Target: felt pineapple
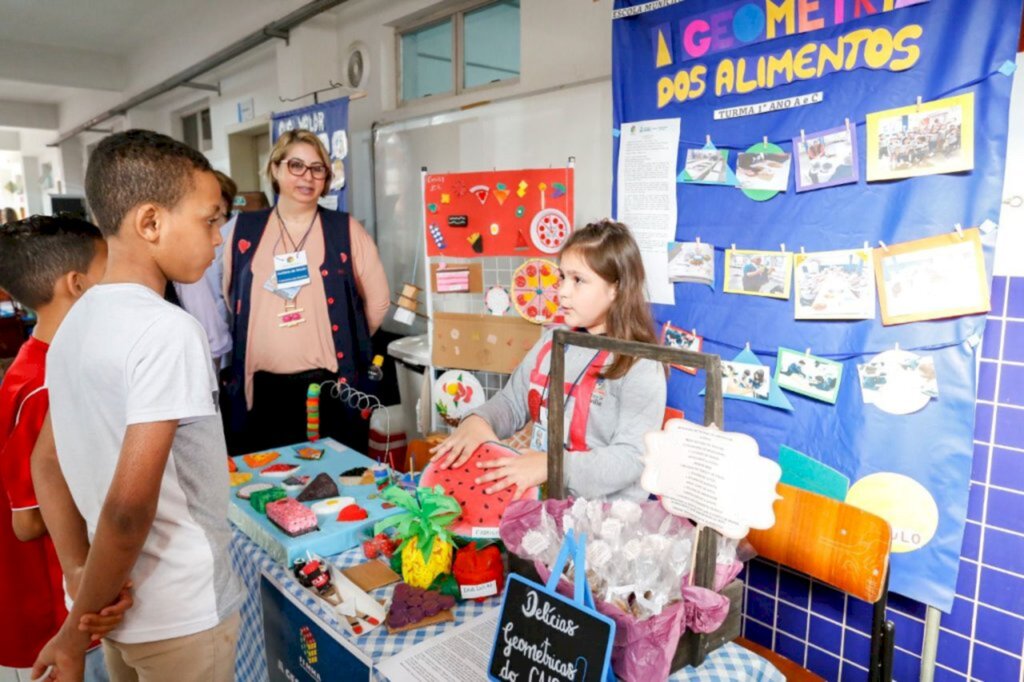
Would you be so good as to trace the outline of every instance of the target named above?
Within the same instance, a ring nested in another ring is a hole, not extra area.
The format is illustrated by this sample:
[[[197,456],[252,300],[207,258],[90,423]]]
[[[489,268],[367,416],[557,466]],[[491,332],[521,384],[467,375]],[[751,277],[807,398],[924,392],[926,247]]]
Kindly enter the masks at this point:
[[[403,512],[378,522],[373,530],[377,534],[390,527],[396,527],[396,536],[403,541],[399,548],[402,563],[402,579],[409,585],[425,589],[430,586],[438,575],[450,572],[452,563],[453,538],[447,528],[461,513],[461,507],[455,499],[445,494],[441,486],[418,488],[415,496],[397,486],[391,486],[382,492],[382,499],[402,508]]]

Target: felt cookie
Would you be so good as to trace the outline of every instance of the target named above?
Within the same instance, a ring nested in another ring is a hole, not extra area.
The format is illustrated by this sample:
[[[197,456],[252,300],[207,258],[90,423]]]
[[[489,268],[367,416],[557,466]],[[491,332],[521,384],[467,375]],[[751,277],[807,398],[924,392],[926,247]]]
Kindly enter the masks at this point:
[[[271,452],[258,453],[245,455],[243,459],[248,466],[253,469],[258,469],[268,464],[277,459],[281,455],[275,451],[269,451]]]

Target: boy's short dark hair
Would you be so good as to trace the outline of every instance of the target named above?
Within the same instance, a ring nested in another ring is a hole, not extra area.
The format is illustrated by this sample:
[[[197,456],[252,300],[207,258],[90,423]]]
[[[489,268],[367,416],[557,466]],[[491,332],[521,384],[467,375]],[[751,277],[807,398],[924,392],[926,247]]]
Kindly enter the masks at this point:
[[[172,210],[194,183],[193,175],[195,171],[213,171],[205,156],[187,145],[162,134],[147,130],[133,129],[113,134],[101,140],[90,156],[85,181],[86,197],[92,216],[105,236],[116,236],[127,213],[142,203],[151,202]]]
[[[96,253],[97,243],[102,240],[102,235],[96,226],[86,221],[68,216],[48,216],[34,215],[25,219],[5,224],[0,229],[0,286],[13,298],[26,307],[34,310],[52,301],[56,280],[70,272],[87,272]]]

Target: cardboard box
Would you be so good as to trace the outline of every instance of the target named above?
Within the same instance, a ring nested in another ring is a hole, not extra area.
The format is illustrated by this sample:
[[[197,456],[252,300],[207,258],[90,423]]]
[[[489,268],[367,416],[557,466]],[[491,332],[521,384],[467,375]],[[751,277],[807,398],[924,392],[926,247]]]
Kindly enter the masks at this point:
[[[485,371],[511,374],[526,354],[539,339],[542,331],[541,327],[518,317],[435,312],[433,317],[432,364],[437,367]]]

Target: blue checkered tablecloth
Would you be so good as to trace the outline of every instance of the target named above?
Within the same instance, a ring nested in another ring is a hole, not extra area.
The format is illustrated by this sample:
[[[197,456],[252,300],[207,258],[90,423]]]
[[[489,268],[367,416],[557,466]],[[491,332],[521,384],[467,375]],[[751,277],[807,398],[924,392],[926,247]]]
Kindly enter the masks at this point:
[[[500,605],[500,597],[493,597],[482,602],[471,601],[459,603],[453,611],[455,622],[426,627],[391,636],[383,625],[361,636],[353,636],[340,625],[329,608],[323,608],[323,602],[302,587],[283,566],[274,561],[267,553],[240,532],[235,531],[230,550],[233,562],[248,591],[247,597],[242,607],[242,620],[236,660],[235,674],[237,682],[268,682],[262,619],[262,606],[259,589],[261,571],[267,572],[293,596],[297,598],[328,627],[340,633],[370,657],[375,665],[401,651],[483,614],[490,609]],[[669,680],[703,682],[746,681],[784,682],[785,677],[766,660],[737,645],[729,643],[711,653],[698,669],[687,667],[677,672]],[[330,558],[341,569],[366,561],[360,547]],[[374,591],[373,596],[380,599],[391,595],[393,586]]]

